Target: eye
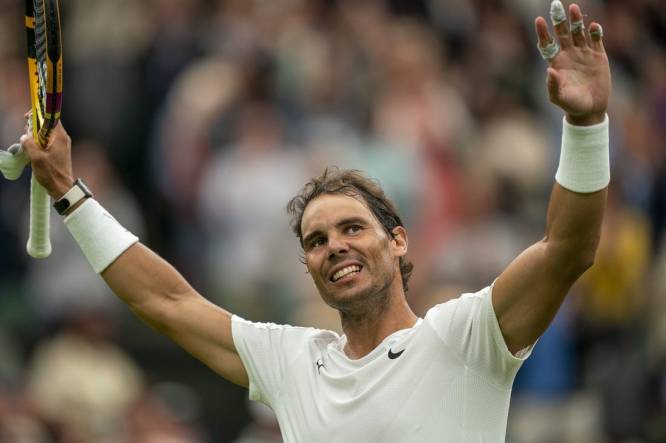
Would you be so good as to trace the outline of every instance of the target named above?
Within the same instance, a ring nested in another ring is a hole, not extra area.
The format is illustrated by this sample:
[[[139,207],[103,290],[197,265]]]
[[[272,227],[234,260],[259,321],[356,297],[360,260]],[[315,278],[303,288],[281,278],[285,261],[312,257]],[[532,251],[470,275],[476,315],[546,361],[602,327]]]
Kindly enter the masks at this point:
[[[326,240],[325,238],[320,236],[321,237],[316,237],[310,240],[307,246],[307,249],[310,250],[314,248],[319,247],[325,244]]]
[[[351,234],[355,234],[359,232],[363,229],[361,225],[355,224],[351,224],[353,225],[349,225],[346,229],[347,233]]]

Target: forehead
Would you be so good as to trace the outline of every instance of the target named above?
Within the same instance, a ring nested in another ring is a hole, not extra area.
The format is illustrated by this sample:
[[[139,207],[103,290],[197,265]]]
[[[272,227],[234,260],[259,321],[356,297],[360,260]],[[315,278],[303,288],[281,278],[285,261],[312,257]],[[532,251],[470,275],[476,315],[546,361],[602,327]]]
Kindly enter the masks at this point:
[[[322,194],[311,201],[307,206],[303,214],[301,225],[301,231],[304,236],[311,231],[321,229],[328,225],[333,225],[340,220],[352,218],[362,218],[372,223],[378,223],[370,210],[367,206],[360,198],[339,194]]]

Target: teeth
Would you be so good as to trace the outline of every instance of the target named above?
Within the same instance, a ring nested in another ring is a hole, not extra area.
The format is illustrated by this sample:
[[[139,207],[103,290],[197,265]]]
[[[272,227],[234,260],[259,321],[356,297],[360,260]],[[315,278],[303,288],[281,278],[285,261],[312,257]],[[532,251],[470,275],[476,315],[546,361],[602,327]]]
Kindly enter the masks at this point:
[[[360,272],[361,268],[360,266],[356,265],[352,265],[344,268],[340,270],[333,275],[332,280],[334,282],[347,275],[354,272]]]

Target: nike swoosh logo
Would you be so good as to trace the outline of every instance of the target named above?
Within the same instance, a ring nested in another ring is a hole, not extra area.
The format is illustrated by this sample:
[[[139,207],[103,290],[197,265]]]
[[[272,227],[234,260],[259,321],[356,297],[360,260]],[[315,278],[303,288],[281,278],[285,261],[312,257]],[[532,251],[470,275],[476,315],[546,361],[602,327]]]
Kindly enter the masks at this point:
[[[394,354],[390,348],[388,354],[389,359],[395,359],[399,357],[405,350],[403,349],[402,351],[395,353]]]

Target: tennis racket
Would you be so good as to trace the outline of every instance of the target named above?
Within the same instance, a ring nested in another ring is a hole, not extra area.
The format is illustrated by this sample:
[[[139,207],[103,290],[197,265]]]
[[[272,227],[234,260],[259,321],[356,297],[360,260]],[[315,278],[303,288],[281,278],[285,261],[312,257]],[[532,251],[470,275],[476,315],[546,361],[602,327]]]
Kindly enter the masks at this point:
[[[60,119],[62,100],[62,55],[59,5],[57,0],[26,0],[26,10],[25,23],[27,35],[27,56],[31,105],[31,113],[29,124],[34,138],[42,148],[47,146],[50,133]],[[44,258],[49,256],[51,252],[49,229],[51,201],[48,193],[38,182],[33,174],[31,180],[30,209],[30,230],[27,246],[27,253],[34,258]]]

